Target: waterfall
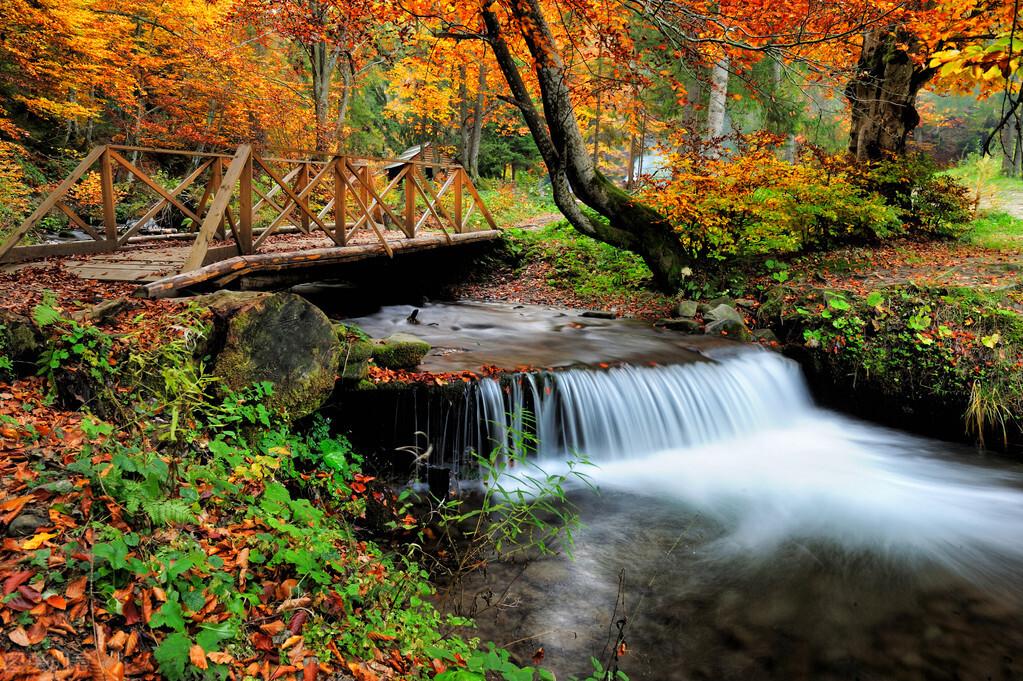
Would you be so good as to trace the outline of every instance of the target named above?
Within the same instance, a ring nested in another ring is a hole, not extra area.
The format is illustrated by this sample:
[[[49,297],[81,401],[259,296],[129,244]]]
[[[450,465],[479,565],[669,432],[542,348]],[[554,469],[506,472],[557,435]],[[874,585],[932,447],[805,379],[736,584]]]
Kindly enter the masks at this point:
[[[467,433],[462,446],[486,454],[499,447],[520,454],[524,432],[536,438],[536,454],[541,458],[555,458],[569,454],[582,454],[595,463],[639,456],[668,448],[696,446],[788,423],[813,406],[798,367],[791,361],[770,352],[742,352],[714,361],[665,366],[618,366],[605,369],[580,369],[515,375],[505,384],[488,377],[470,386],[466,394]]]

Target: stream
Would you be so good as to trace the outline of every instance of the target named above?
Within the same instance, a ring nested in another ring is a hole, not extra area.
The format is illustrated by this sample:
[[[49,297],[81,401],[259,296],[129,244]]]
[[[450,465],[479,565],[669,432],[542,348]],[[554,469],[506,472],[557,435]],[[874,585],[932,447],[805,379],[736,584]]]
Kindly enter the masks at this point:
[[[543,665],[562,678],[590,673],[590,656],[607,660],[621,624],[626,647],[618,665],[632,679],[860,679],[1023,679],[1023,467],[974,449],[882,428],[815,407],[797,364],[773,352],[657,330],[638,323],[582,319],[553,311],[474,305],[431,306],[420,313],[437,351],[430,360],[437,367],[479,362],[571,367],[599,362],[623,363],[600,368],[520,373],[506,383],[484,378],[465,390],[462,446],[477,449],[520,446],[514,433],[524,427],[537,437],[535,463],[548,474],[566,471],[567,462],[585,455],[592,485],[570,484],[569,495],[582,520],[572,553],[490,565],[444,602],[453,611],[475,615],[479,637],[507,646],[526,664],[543,647]],[[402,329],[405,308],[386,308],[374,317],[354,320],[373,334]],[[510,472],[503,485],[518,484]]]

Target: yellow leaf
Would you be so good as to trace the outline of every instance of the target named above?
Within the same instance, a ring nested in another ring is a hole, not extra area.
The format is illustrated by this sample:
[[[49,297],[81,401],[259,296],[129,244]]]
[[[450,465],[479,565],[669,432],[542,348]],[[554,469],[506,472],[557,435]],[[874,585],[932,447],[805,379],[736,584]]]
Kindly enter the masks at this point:
[[[43,532],[33,536],[22,544],[22,548],[25,550],[34,550],[39,548],[44,543],[57,536],[58,536],[58,533],[49,533]]]

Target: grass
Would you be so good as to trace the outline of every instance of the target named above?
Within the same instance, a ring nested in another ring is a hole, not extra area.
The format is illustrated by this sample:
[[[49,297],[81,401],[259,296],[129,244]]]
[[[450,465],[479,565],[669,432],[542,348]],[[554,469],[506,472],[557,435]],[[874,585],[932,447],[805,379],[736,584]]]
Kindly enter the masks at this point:
[[[980,214],[973,222],[969,232],[963,239],[971,244],[994,250],[1005,251],[1017,251],[1023,249],[1023,220],[1002,211],[987,211]]]
[[[509,230],[509,242],[530,260],[540,260],[550,264],[551,270],[548,282],[557,287],[570,289],[583,296],[607,296],[619,294],[625,291],[643,291],[652,287],[652,273],[639,256],[580,234],[563,219],[536,230]]]
[[[478,189],[481,198],[500,228],[514,227],[534,217],[559,211],[550,196],[539,193],[534,189],[535,183],[527,179],[520,182],[503,181],[483,178],[478,183]],[[469,217],[469,223],[472,229],[488,229],[489,227],[481,213],[477,210]]]

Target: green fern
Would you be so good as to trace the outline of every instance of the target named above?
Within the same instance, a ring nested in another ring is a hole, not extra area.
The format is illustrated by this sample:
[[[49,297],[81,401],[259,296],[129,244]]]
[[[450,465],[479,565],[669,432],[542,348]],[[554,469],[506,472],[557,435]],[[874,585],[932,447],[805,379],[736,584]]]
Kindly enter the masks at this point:
[[[143,500],[141,504],[144,511],[155,525],[165,526],[186,524],[195,521],[195,517],[188,503],[181,499],[166,499],[164,500]]]

